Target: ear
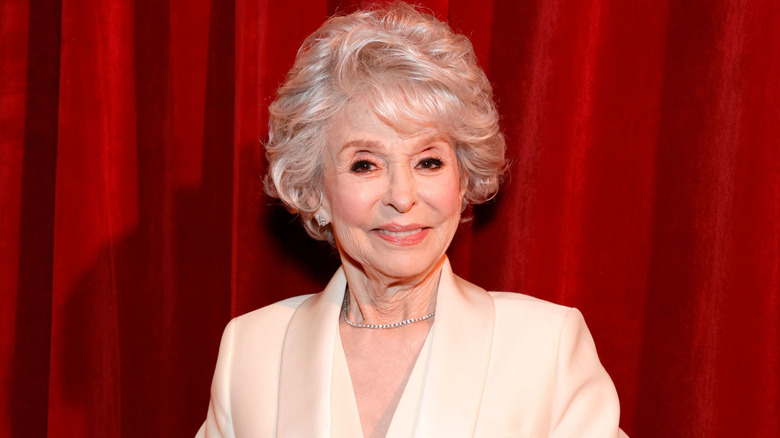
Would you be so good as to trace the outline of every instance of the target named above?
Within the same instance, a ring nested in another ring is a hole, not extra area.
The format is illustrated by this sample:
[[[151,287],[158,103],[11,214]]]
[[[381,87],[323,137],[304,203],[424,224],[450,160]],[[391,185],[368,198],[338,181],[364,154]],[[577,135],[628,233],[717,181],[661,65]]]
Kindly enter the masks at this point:
[[[461,169],[459,169],[460,183],[460,188],[459,195],[462,201],[468,189],[469,181],[469,177],[467,173]]]
[[[307,203],[310,207],[314,207],[319,206],[314,213],[319,216],[330,222],[331,218],[331,211],[329,202],[326,195],[322,192],[322,188],[315,193],[311,193],[307,199]]]

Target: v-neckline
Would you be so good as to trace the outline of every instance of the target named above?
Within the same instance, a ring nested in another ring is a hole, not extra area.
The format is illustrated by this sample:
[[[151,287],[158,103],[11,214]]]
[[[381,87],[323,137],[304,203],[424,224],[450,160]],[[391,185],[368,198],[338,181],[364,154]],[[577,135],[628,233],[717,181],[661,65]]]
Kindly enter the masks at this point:
[[[422,370],[424,384],[417,410],[413,414],[414,434],[421,436],[455,436],[475,433],[490,360],[495,313],[492,297],[482,289],[456,277],[452,272],[449,262],[444,260],[437,298],[435,332],[429,333],[428,360]],[[346,280],[343,269],[339,269],[323,292],[312,296],[299,305],[289,322],[283,345],[279,377],[276,431],[278,436],[327,436],[333,428],[330,399],[332,392],[334,349]],[[406,393],[410,392],[411,385],[407,384]],[[400,410],[394,416],[400,418]]]
[[[331,393],[332,436],[359,437],[363,436],[362,426],[353,385],[340,334],[337,329],[334,350]],[[410,374],[394,412],[386,436],[387,438],[412,436],[416,423],[422,396],[422,392],[430,353],[433,334],[436,324],[434,323],[429,330],[424,342],[415,360]]]

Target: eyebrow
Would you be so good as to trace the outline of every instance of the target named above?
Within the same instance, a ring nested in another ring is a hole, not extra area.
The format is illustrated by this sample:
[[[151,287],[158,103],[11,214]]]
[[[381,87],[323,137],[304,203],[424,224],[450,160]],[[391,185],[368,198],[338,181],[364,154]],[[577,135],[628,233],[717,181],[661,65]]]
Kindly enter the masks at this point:
[[[339,153],[351,149],[372,149],[381,146],[380,142],[364,139],[357,139],[349,141],[342,146]],[[439,135],[429,135],[431,136],[422,137],[417,143],[417,145],[429,145],[435,143],[447,143],[446,139]]]
[[[380,146],[378,142],[371,140],[361,139],[353,140],[346,143],[341,147],[340,152],[350,149],[369,149]]]

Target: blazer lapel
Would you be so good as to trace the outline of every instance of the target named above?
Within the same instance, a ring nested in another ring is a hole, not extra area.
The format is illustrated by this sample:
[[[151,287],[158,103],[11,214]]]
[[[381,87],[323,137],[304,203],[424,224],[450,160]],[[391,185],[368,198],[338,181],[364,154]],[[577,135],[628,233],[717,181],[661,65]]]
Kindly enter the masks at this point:
[[[339,317],[346,285],[346,279],[342,269],[339,269],[322,293],[313,296],[302,303],[291,317],[284,341],[281,362],[277,419],[277,437],[325,437],[330,435],[330,398],[334,341],[337,334]]]
[[[444,260],[437,297],[435,328],[433,332],[431,358],[427,369],[420,410],[415,436],[427,437],[436,436],[473,436],[475,430],[487,374],[491,351],[495,311],[492,297],[484,290],[455,276],[448,261]]]

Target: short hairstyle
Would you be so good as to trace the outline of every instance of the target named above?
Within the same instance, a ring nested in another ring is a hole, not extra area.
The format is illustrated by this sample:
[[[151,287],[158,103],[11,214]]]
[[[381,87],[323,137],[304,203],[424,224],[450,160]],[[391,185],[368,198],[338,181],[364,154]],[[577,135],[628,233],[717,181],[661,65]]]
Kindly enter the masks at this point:
[[[447,24],[405,3],[397,2],[384,8],[358,11],[348,15],[332,17],[304,41],[294,63],[269,110],[269,136],[265,151],[269,166],[265,180],[265,189],[270,196],[279,198],[291,212],[299,214],[306,230],[314,239],[334,241],[331,226],[318,226],[314,216],[322,201],[322,153],[331,123],[349,102],[360,100],[384,122],[400,131],[412,133],[432,126],[449,141],[455,151],[465,191],[463,207],[491,199],[497,191],[505,169],[505,141],[498,124],[498,116],[489,81],[479,65],[468,37],[453,32]]]

